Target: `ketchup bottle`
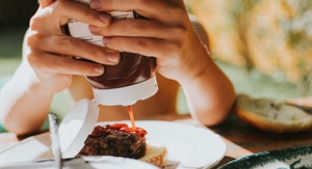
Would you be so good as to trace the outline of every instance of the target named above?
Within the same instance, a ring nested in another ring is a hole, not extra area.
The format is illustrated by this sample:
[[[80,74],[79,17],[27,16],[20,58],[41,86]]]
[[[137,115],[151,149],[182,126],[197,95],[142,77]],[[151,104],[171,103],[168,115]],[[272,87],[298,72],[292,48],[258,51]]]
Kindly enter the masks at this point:
[[[121,61],[116,65],[103,65],[105,68],[105,72],[101,75],[96,77],[86,76],[87,81],[92,85],[95,97],[95,101],[99,104],[111,106],[116,105],[121,105],[125,106],[132,105],[139,100],[143,100],[153,96],[157,92],[158,88],[155,72],[156,66],[156,58],[152,57],[148,57],[133,53],[121,52]],[[88,25],[74,20],[71,20],[64,28],[66,33],[71,36],[93,44],[105,47],[102,42],[103,36],[93,35],[90,31]],[[133,11],[124,12],[114,11],[109,13],[116,19],[145,19]],[[88,0],[80,1],[88,4]]]

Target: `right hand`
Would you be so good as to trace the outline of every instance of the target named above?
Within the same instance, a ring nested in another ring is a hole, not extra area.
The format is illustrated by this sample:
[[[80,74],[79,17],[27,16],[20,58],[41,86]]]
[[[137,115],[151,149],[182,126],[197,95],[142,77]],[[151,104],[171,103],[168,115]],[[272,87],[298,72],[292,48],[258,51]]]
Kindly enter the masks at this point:
[[[100,75],[104,72],[104,68],[101,64],[113,65],[118,63],[120,59],[120,55],[119,52],[91,44],[69,36],[62,31],[61,26],[65,25],[71,18],[85,23],[99,27],[105,27],[109,25],[111,21],[111,17],[109,15],[90,9],[88,5],[71,0],[57,0],[50,4],[41,4],[35,15],[31,18],[29,30],[25,37],[25,42],[23,52],[24,61],[28,61],[29,64],[35,75],[35,81],[48,90],[55,93],[65,89],[72,83],[72,75],[77,75],[96,76]],[[73,58],[73,56],[89,60],[94,62],[81,61]]]

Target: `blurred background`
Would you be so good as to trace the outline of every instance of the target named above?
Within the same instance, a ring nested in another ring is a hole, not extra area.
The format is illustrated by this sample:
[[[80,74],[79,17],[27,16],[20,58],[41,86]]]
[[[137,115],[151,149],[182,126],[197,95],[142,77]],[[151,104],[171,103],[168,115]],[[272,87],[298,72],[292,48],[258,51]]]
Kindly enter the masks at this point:
[[[250,95],[256,97],[269,97],[281,100],[311,95],[312,61],[312,0],[248,0],[185,0],[188,11],[198,17],[199,20],[204,26],[209,35],[212,56],[220,67],[228,76],[232,81],[237,92]],[[37,0],[0,0],[0,87],[10,78],[20,61],[23,36],[28,26],[29,19],[35,12],[38,6]],[[66,93],[62,92],[55,97],[51,110],[59,112],[67,111],[71,105],[66,99]],[[183,94],[181,92],[179,104],[177,105],[182,113],[187,111]]]
[[[210,36],[211,46],[213,57],[228,64],[239,67],[244,73],[237,77],[236,74],[232,75],[230,71],[225,70],[236,85],[237,91],[250,93],[256,96],[263,96],[276,97],[282,99],[286,99],[290,97],[296,97],[307,96],[311,94],[311,90],[312,74],[311,70],[312,66],[312,0],[306,0],[224,0],[185,0],[189,11],[197,16],[204,25]],[[246,77],[252,78],[249,81],[245,81],[241,78]],[[244,90],[251,87],[251,90]],[[266,86],[264,89],[260,86]],[[265,75],[268,79],[266,81]]]
[[[21,48],[23,36],[27,28],[30,17],[34,14],[36,10],[38,5],[36,0],[17,0],[13,1],[9,0],[1,0],[0,3],[0,76],[11,75],[16,68],[17,63],[18,64],[21,57]],[[1,87],[1,82],[0,85]]]

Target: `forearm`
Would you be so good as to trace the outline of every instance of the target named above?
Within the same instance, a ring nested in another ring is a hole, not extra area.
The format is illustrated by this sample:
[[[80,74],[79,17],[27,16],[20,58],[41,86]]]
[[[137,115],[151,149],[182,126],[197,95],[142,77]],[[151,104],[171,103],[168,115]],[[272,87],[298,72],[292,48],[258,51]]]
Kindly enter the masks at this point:
[[[1,89],[0,94],[1,121],[6,129],[19,135],[25,134],[38,131],[44,122],[46,116],[49,111],[50,105],[53,97],[53,93],[50,93],[42,88],[34,79],[34,75],[28,70],[26,65],[21,65],[15,73],[11,80]]]
[[[190,79],[186,79],[180,82],[182,86],[186,96],[189,109],[192,116],[200,122],[205,125],[210,126],[218,124],[224,120],[229,114],[234,102],[235,98],[235,92],[233,88],[232,84],[229,80],[219,68],[213,62],[211,58],[207,58],[206,62],[209,63],[203,71],[197,74],[194,78]]]

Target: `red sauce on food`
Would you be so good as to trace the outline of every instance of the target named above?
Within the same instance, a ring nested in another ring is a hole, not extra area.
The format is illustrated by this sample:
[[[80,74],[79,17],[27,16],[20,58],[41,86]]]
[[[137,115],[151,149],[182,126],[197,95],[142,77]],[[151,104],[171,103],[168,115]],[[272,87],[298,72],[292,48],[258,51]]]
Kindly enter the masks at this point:
[[[129,126],[127,124],[123,123],[116,123],[111,125],[107,124],[106,126],[96,126],[93,131],[91,135],[94,136],[99,136],[104,134],[108,132],[108,130],[118,130],[122,132],[129,132],[127,133],[133,132],[137,133],[141,135],[141,137],[145,137],[145,136],[147,133],[147,131],[142,128],[138,127],[134,128],[136,129],[134,131],[133,128],[129,128]]]
[[[133,127],[129,127],[127,124],[123,123],[117,123],[110,125],[109,124],[104,127],[100,126],[96,126],[93,131],[91,135],[94,136],[98,136],[102,135],[106,133],[110,130],[118,130],[122,132],[129,132],[127,133],[133,132],[137,133],[141,135],[141,137],[144,137],[147,133],[147,131],[142,128],[138,127],[135,126],[134,118],[132,108],[132,106],[128,106],[128,110],[132,126]]]

